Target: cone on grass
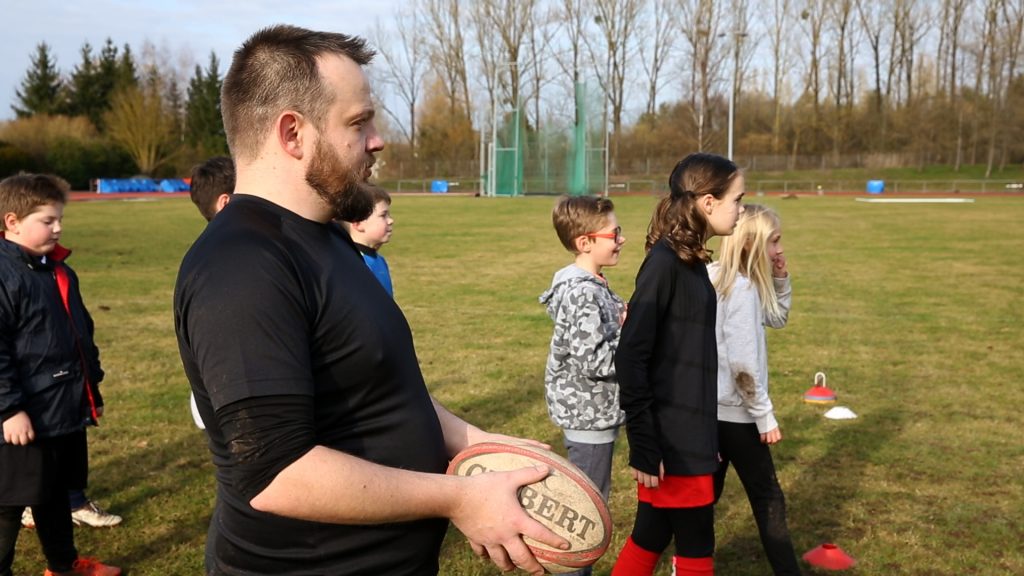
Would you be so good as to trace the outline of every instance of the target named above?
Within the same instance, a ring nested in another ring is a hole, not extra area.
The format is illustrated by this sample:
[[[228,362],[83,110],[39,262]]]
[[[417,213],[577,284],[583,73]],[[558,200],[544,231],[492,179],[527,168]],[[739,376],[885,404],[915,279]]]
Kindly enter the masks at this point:
[[[825,543],[804,554],[803,559],[811,565],[820,568],[828,570],[844,570],[850,568],[856,564],[856,561],[837,546],[837,545],[830,543]]]
[[[808,403],[819,404],[830,404],[835,402],[837,398],[835,392],[831,389],[827,387],[826,376],[823,372],[817,372],[814,377],[814,385],[804,393],[804,401]]]

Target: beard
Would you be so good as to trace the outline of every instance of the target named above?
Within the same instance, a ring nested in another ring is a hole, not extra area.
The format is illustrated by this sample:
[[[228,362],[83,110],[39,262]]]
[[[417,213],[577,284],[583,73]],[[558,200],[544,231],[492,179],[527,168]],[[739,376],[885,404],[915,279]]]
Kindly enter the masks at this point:
[[[343,164],[337,151],[332,145],[323,143],[319,138],[316,143],[313,157],[307,169],[305,177],[307,183],[331,208],[335,219],[352,222],[364,221],[373,213],[374,203],[370,184],[363,179],[363,175],[374,162],[373,156],[367,154],[365,160],[352,169]]]

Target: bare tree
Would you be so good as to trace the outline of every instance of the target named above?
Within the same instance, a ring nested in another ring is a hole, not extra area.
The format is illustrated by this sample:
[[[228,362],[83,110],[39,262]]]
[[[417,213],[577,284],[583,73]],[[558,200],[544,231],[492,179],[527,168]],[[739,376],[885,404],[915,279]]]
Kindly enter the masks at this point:
[[[557,63],[564,74],[571,77],[574,85],[582,80],[583,54],[583,47],[591,43],[586,39],[587,29],[587,23],[591,18],[591,11],[592,3],[588,0],[561,0],[558,5],[557,19],[565,36],[565,49],[556,51],[554,55]]]
[[[476,43],[479,71],[476,75],[478,82],[482,82],[487,98],[487,108],[491,110],[496,109],[498,98],[497,76],[496,72],[500,62],[507,67],[507,62],[502,59],[496,33],[492,28],[492,24],[485,11],[483,3],[474,3],[471,7],[468,17]],[[455,2],[460,0],[449,0]]]
[[[589,37],[594,30],[588,25],[593,22],[592,5],[591,0],[559,0],[556,4],[556,8],[552,17],[557,24],[557,31],[560,41],[552,44],[552,55],[561,73],[572,81],[563,85],[566,96],[562,101],[572,102],[572,106],[565,106],[566,117],[574,117],[573,123],[578,126],[583,123],[583,111],[576,88],[589,80],[586,70],[592,70],[591,61],[587,58],[588,52],[586,47],[594,43]]]
[[[557,26],[556,9],[549,7],[546,13],[529,28],[528,34],[527,57],[524,70],[529,87],[529,92],[525,98],[533,103],[533,126],[539,129],[542,122],[541,103],[544,88],[551,80],[548,70],[549,56],[553,51],[553,45],[558,28]]]
[[[462,30],[466,23],[460,11],[460,0],[422,0],[421,8],[425,14],[426,28],[430,33],[427,38],[430,60],[435,73],[444,80],[444,88],[449,101],[449,111],[452,115],[457,114],[460,109],[464,110],[467,117],[472,118],[473,109],[471,102],[464,41]]]
[[[986,178],[991,176],[996,160],[997,152],[1003,152],[999,162],[1001,166],[1005,163],[1005,156],[1008,143],[1004,140],[1009,128],[1004,124],[1008,114],[1007,104],[1009,91],[1017,71],[1024,31],[1024,0],[985,0],[979,67],[984,69],[984,90],[988,103],[986,145]]]
[[[969,0],[943,0],[939,18],[939,33],[937,55],[936,93],[948,93],[950,100],[955,99],[957,79],[957,64],[958,54],[962,40],[962,31],[965,13]]]
[[[906,95],[902,102],[909,107],[914,100],[914,75],[916,62],[915,57],[918,44],[923,37],[930,18],[927,6],[920,3],[916,0],[896,0],[894,18],[895,47],[893,53],[896,57],[896,68],[901,71],[901,93]]]
[[[721,63],[721,54],[716,49],[721,23],[720,5],[713,0],[681,0],[680,7],[683,34],[688,44],[690,80],[690,97],[697,134],[698,150],[704,150],[708,143],[708,129],[710,90]]]
[[[651,0],[649,27],[637,36],[648,40],[639,42],[640,61],[643,66],[647,82],[647,98],[644,113],[653,116],[657,108],[657,99],[663,79],[662,73],[674,49],[677,36],[676,29],[677,23],[673,17],[674,9],[677,0]]]
[[[142,174],[152,175],[156,169],[171,161],[181,148],[174,132],[174,112],[170,110],[161,93],[160,82],[149,80],[138,86],[129,86],[121,89],[113,96],[110,110],[105,113],[107,136],[127,152]]]
[[[963,151],[964,109],[958,88],[960,82],[958,71],[965,15],[969,0],[943,0],[939,21],[940,26],[937,56],[936,93],[947,95],[950,110],[956,115],[955,140],[953,154],[955,171],[959,171],[962,163]]]
[[[782,117],[783,103],[782,98],[783,76],[790,67],[791,47],[789,34],[792,0],[773,0],[773,6],[768,37],[771,52],[773,117],[772,132],[772,152],[777,154],[779,150],[782,125]]]
[[[867,39],[871,50],[875,85],[874,94],[874,112],[878,115],[884,114],[884,103],[887,93],[883,92],[882,74],[883,50],[884,46],[882,36],[887,23],[891,19],[892,9],[888,0],[857,0],[856,5],[861,24],[861,28]]]
[[[854,0],[832,0],[827,8],[836,47],[833,93],[834,117],[832,124],[832,142],[833,154],[838,158],[844,138],[846,118],[852,110],[853,94],[852,72],[854,65],[853,39],[854,39],[853,18]]]
[[[382,82],[392,88],[404,107],[403,118],[384,101],[381,106],[396,122],[405,136],[411,150],[415,150],[417,129],[416,117],[420,94],[429,65],[427,48],[421,34],[421,15],[415,3],[397,14],[393,20],[394,26],[393,31],[386,31],[378,20],[373,31],[374,43],[383,61],[383,67],[375,66],[373,70],[379,70],[380,78]]]
[[[493,88],[501,91],[501,97],[513,106],[518,106],[521,102],[521,66],[525,67],[521,57],[523,48],[530,36],[536,0],[479,0],[473,4],[473,20],[476,26],[476,33],[481,50],[481,55],[490,72],[495,75],[497,83]]]
[[[726,38],[731,48],[732,58],[728,97],[731,116],[736,116],[732,113],[742,93],[743,81],[753,52],[752,48],[757,44],[753,41],[746,41],[750,36],[750,6],[748,0],[730,0],[729,31],[720,35]],[[734,123],[734,118],[730,117],[730,124]],[[733,135],[730,131],[729,137],[731,142]],[[728,153],[733,154],[731,148]]]
[[[633,37],[641,7],[641,0],[594,0],[595,19],[604,45],[605,68],[603,72],[598,68],[597,74],[608,96],[611,113],[612,130],[617,142],[622,126],[622,117],[625,101],[625,84],[627,63],[630,59],[631,51],[630,39]],[[599,58],[593,58],[596,63]]]
[[[805,0],[804,7],[800,15],[803,22],[803,28],[809,44],[807,90],[811,94],[814,112],[813,122],[816,127],[819,123],[821,96],[821,74],[823,55],[823,32],[826,19],[825,5],[828,0]]]
[[[1003,7],[1003,36],[1005,49],[1005,71],[1001,94],[999,101],[1000,117],[1010,116],[1008,103],[1011,87],[1018,75],[1022,46],[1024,42],[1024,0],[1005,0]],[[1000,170],[1004,169],[1007,159],[1010,145],[1009,130],[1005,122],[1000,122],[1002,129],[1002,147],[1000,157]]]

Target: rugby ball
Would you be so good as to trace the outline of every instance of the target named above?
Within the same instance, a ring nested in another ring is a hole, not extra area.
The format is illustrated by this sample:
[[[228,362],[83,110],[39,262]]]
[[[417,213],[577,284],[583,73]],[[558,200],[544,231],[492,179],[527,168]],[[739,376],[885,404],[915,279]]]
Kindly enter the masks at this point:
[[[509,471],[526,467],[547,466],[552,471],[543,481],[521,487],[518,493],[519,501],[527,514],[570,542],[569,550],[559,550],[526,537],[524,540],[536,558],[549,573],[559,574],[572,572],[593,564],[605,553],[611,541],[612,523],[607,506],[598,488],[580,469],[564,458],[550,451],[531,445],[494,442],[484,442],[467,447],[453,458],[447,470],[448,474],[471,476],[488,472]]]

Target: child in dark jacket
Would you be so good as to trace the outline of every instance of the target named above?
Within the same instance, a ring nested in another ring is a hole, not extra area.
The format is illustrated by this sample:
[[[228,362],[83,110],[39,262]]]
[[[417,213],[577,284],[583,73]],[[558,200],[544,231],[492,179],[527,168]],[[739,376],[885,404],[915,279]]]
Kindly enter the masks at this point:
[[[614,566],[612,576],[650,576],[663,550],[675,539],[674,572],[677,576],[711,576],[714,572],[713,474],[718,468],[717,419],[717,352],[715,335],[716,297],[705,266],[711,259],[706,243],[711,237],[731,235],[741,211],[745,180],[734,163],[720,156],[698,153],[689,155],[677,164],[669,179],[670,193],[655,207],[645,245],[648,253],[640,268],[617,350],[616,363],[630,449],[629,464],[638,489],[638,504],[633,530]]]
[[[93,322],[82,301],[76,274],[63,262],[70,252],[59,244],[68,187],[65,181],[50,175],[19,174],[0,181],[0,213],[4,228],[0,244],[0,418],[4,434],[0,446],[0,576],[10,576],[23,507],[31,505],[41,545],[48,565],[45,575],[117,576],[122,570],[79,556],[74,544],[68,489],[85,489],[88,468],[85,426],[98,420],[104,407],[98,384],[104,378],[93,336]]]

